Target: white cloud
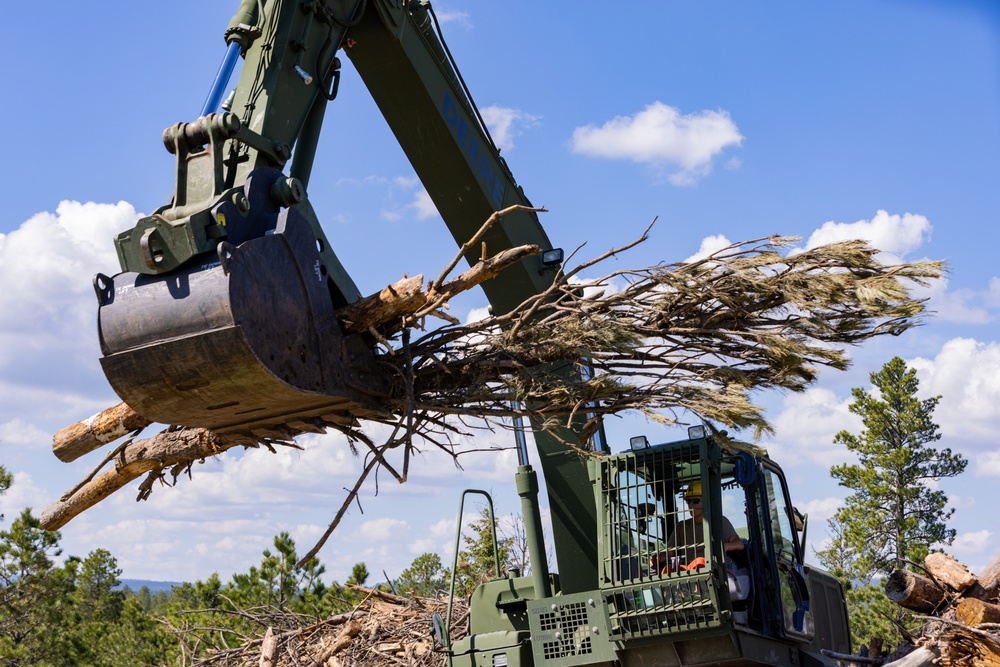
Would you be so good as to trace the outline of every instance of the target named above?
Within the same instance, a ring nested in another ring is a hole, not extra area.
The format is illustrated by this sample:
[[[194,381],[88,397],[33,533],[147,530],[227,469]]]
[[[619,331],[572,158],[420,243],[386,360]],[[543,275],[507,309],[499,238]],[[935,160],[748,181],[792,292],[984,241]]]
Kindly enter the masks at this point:
[[[978,455],[973,466],[974,475],[981,476],[1000,477],[1000,450],[986,452]]]
[[[526,113],[518,109],[493,105],[481,109],[480,112],[497,147],[508,152],[515,147],[513,139],[522,133],[521,128],[535,126],[540,118]]]
[[[986,296],[986,303],[991,306],[996,307],[1000,307],[1000,278],[996,277],[991,278]]]
[[[702,259],[728,246],[732,243],[726,236],[720,234],[710,236],[703,238],[698,251],[694,254],[684,260],[685,264]]]
[[[908,364],[917,370],[922,396],[941,396],[941,400],[934,414],[934,418],[946,440],[965,440],[959,450],[968,455],[973,448],[995,448],[995,435],[1000,427],[1000,415],[995,408],[1000,402],[1000,344],[994,341],[984,342],[969,338],[955,338],[945,343],[934,359],[917,358]]]
[[[423,220],[440,215],[438,211],[426,190],[421,187],[414,195],[413,200],[410,205],[415,211],[419,220]]]
[[[811,500],[796,506],[800,511],[808,516],[811,530],[814,530],[822,523],[824,527],[827,520],[833,517],[837,510],[844,504],[843,498],[831,497]]]
[[[71,405],[92,407],[110,395],[98,366],[99,349],[94,322],[97,304],[91,283],[96,272],[117,273],[118,262],[112,241],[116,234],[134,225],[138,216],[132,206],[124,202],[113,205],[62,201],[54,214],[46,212],[37,214],[6,235],[0,248],[0,340],[0,397],[7,413],[28,421],[48,418]]]
[[[36,517],[39,513],[41,508],[49,502],[49,494],[37,484],[29,473],[21,471],[13,472],[13,481],[9,489],[4,493],[0,495],[0,512],[5,518],[6,523],[11,521],[25,508],[32,508]]]
[[[465,319],[465,324],[469,324],[481,321],[491,317],[489,310],[489,307],[484,307],[480,308],[474,308],[470,310]]]
[[[948,290],[949,280],[945,277],[934,282],[926,288],[915,288],[914,294],[922,298],[929,298],[928,308],[932,313],[935,320],[963,324],[985,324],[993,320],[993,316],[988,309],[975,302],[987,303],[986,294],[968,289]]]
[[[774,419],[775,434],[773,441],[764,443],[773,458],[787,465],[805,462],[813,462],[827,467],[847,460],[852,456],[845,447],[832,443],[837,432],[844,430],[858,432],[861,427],[860,418],[849,412],[848,406],[852,399],[840,399],[831,390],[815,387],[800,393],[786,395],[781,410]]]
[[[982,530],[958,534],[952,544],[946,551],[953,551],[958,554],[973,555],[984,553],[989,545],[993,533],[987,529]]]
[[[827,221],[809,237],[805,247],[810,248],[822,245],[847,240],[860,239],[868,241],[872,246],[884,252],[898,257],[902,257],[918,248],[929,238],[932,228],[928,219],[924,216],[915,214],[891,215],[886,210],[879,210],[871,220],[860,220],[850,223]]]
[[[357,532],[360,538],[368,542],[382,542],[399,540],[409,533],[409,525],[406,521],[390,518],[381,518],[364,522],[359,528]]]
[[[52,436],[33,425],[19,419],[15,419],[4,423],[0,423],[0,442],[7,446],[12,446],[30,449],[42,449],[51,444]]]
[[[468,12],[453,10],[436,10],[435,15],[437,19],[442,25],[447,24],[451,24],[460,26],[466,29],[470,29],[474,26]]]
[[[685,186],[692,185],[711,171],[713,158],[727,147],[741,145],[743,138],[728,112],[707,110],[682,116],[678,109],[656,101],[633,116],[618,116],[599,127],[588,125],[574,129],[571,145],[573,152],[594,157],[629,160],[663,169],[680,167],[667,177],[674,185]]]

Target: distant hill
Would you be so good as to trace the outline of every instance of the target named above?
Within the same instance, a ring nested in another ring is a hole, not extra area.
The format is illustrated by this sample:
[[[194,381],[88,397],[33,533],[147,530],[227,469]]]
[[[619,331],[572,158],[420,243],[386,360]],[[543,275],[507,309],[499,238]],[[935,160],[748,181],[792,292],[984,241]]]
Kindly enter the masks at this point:
[[[147,586],[152,594],[162,591],[170,593],[173,586],[180,586],[182,582],[155,581],[151,580],[131,579],[121,579],[121,586],[130,588],[134,592],[138,592],[142,586]]]

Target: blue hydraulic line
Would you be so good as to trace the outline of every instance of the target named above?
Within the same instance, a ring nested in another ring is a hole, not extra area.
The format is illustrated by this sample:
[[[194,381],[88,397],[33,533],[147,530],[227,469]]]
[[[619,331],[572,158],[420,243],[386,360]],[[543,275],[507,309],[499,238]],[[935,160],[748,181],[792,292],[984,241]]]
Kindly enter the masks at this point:
[[[229,45],[224,59],[201,112],[200,116],[205,116],[216,111],[221,103],[225,91],[236,65],[240,52],[240,44],[236,41],[232,41]]]

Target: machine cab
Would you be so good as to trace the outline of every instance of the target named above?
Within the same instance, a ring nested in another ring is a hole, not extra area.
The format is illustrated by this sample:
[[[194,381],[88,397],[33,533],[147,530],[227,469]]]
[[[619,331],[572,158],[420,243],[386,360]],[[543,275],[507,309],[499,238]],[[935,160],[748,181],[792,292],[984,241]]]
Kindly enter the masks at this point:
[[[760,635],[808,643],[814,634],[804,567],[802,537],[780,468],[766,457],[739,451],[723,450],[711,437],[702,437],[654,446],[635,438],[631,451],[596,462],[603,554],[600,586],[607,600],[612,634],[625,641],[665,633],[699,636],[743,628]]]

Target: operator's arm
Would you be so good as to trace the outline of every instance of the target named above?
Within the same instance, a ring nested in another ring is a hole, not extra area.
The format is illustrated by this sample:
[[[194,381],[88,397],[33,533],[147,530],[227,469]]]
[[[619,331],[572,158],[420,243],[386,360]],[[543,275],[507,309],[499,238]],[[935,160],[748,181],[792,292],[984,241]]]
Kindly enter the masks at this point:
[[[744,544],[742,538],[740,538],[731,522],[723,515],[723,540],[724,551],[740,551],[744,550]]]

